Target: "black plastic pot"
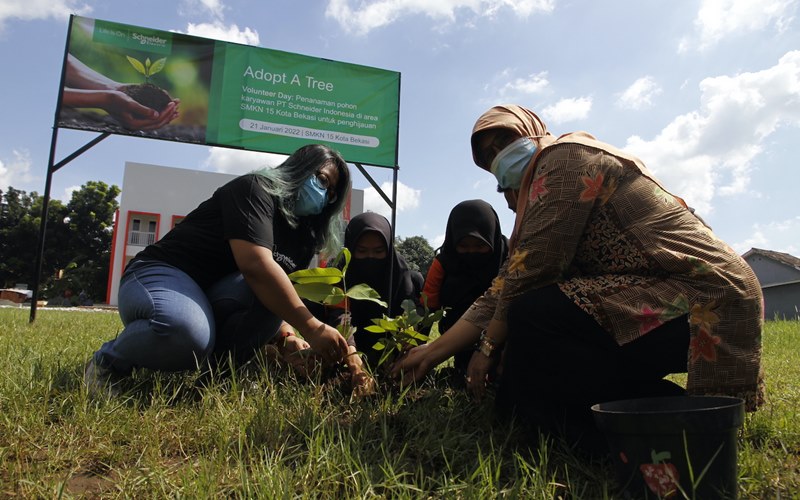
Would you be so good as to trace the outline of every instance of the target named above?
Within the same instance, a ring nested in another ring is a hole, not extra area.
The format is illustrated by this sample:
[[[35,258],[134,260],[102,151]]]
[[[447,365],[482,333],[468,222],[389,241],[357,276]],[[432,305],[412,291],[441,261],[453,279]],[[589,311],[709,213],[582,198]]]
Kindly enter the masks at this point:
[[[595,404],[591,408],[597,426],[606,436],[614,463],[616,477],[627,498],[673,498],[712,499],[737,498],[737,431],[744,421],[744,402],[739,398],[716,396],[681,396],[672,397],[634,399]]]

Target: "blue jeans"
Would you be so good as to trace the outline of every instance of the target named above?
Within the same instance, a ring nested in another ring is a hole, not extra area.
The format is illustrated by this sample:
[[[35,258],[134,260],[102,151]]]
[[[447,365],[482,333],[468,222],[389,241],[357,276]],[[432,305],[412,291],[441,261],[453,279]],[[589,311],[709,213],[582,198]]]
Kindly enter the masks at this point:
[[[230,355],[236,363],[246,362],[277,333],[282,320],[263,306],[238,272],[226,276],[205,291],[187,274],[173,266],[159,261],[138,261],[128,266],[121,280],[119,295],[119,312],[124,328],[114,340],[104,343],[94,355],[95,363],[123,374],[134,368],[144,368],[167,371],[193,370],[207,361],[225,360]]]

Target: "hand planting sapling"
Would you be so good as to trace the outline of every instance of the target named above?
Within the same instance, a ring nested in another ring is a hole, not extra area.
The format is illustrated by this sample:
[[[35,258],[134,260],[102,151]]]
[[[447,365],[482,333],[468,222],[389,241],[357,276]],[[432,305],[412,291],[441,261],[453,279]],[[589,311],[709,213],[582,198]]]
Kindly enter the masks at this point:
[[[378,292],[366,284],[358,284],[350,287],[346,287],[346,273],[351,257],[350,251],[345,247],[336,260],[343,262],[341,269],[337,267],[317,268],[298,271],[289,275],[299,296],[304,299],[326,305],[343,304],[346,310],[336,328],[346,339],[355,332],[355,327],[350,324],[348,300],[368,300],[378,303],[385,309],[389,306],[382,300]],[[416,304],[409,299],[402,303],[403,313],[394,318],[386,316],[371,319],[373,325],[366,327],[367,331],[382,334],[382,338],[371,348],[379,351],[383,351],[375,369],[385,367],[406,349],[426,342],[429,338],[419,330],[425,331],[443,316],[444,311],[429,313],[426,306],[423,316],[418,313]]]

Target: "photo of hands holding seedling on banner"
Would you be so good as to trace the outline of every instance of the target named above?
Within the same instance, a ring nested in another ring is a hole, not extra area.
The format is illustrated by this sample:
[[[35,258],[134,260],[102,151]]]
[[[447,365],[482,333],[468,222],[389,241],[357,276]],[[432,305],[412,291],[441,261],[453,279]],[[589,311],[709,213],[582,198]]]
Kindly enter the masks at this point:
[[[327,144],[341,152],[348,161],[392,168],[397,164],[400,73],[324,59],[99,20],[73,16],[63,70],[63,90],[57,115],[57,126],[62,127],[287,154],[310,142]]]
[[[208,108],[208,99],[214,41],[180,34],[135,27],[73,16],[63,74],[63,88],[57,122],[60,127],[156,138],[181,142],[204,143]]]

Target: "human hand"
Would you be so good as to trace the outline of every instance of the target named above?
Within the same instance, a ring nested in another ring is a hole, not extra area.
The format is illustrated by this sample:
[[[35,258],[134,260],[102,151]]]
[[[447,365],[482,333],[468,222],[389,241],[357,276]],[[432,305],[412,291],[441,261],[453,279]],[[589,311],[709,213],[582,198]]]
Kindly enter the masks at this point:
[[[355,346],[348,345],[348,354],[346,360],[347,367],[349,372],[352,389],[352,397],[361,398],[374,395],[377,391],[377,385],[374,378],[363,369],[363,362]]]
[[[104,109],[117,121],[123,126],[131,130],[152,130],[160,128],[174,120],[178,115],[179,99],[174,99],[160,112],[139,103],[122,91],[112,90],[106,93]]]
[[[314,351],[322,357],[324,362],[329,364],[338,363],[344,358],[348,351],[348,346],[347,342],[341,334],[334,328],[321,322],[318,327],[314,330],[303,335]]]
[[[431,355],[430,344],[424,344],[413,348],[407,352],[393,364],[390,372],[392,377],[400,380],[402,386],[406,386],[421,381],[435,365]]]
[[[355,373],[351,373],[352,396],[356,398],[363,398],[375,395],[377,392],[377,385],[375,379],[365,371],[362,370]]]
[[[489,357],[479,352],[475,352],[472,357],[468,366],[467,373],[466,383],[468,391],[479,401],[485,396],[487,386],[489,382],[489,376],[497,361],[495,357]]]
[[[308,377],[311,371],[312,366],[309,366],[315,362],[308,356],[304,355],[311,347],[308,342],[301,338],[294,335],[291,335],[277,342],[277,348],[283,362],[287,364],[298,374],[304,377]]]

